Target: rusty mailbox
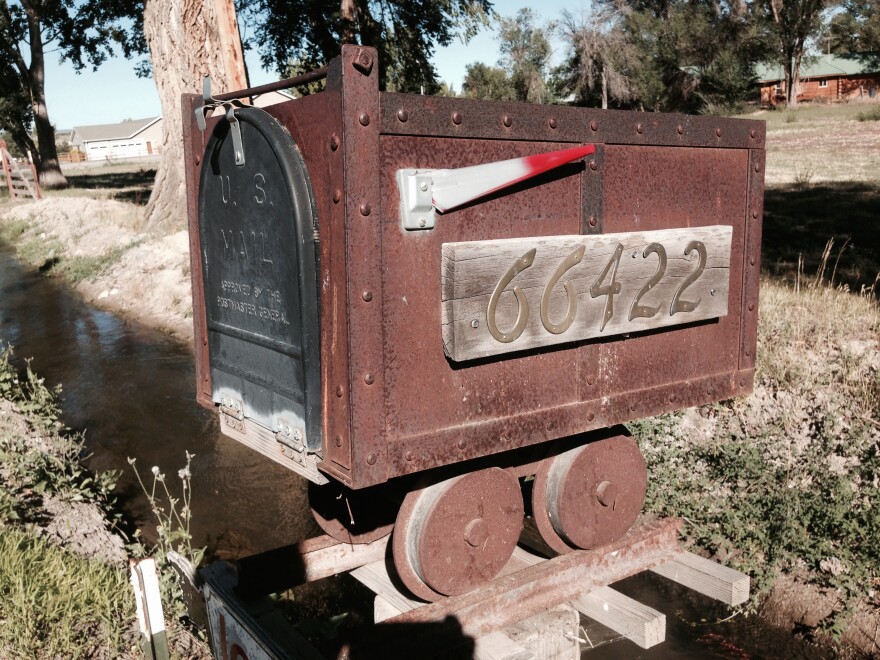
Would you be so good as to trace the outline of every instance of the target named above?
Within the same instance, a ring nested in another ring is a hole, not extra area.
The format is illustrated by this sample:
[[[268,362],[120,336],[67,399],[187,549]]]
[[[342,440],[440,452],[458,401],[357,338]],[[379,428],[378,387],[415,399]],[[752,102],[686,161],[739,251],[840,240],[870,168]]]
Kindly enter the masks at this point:
[[[349,508],[375,510],[378,499],[357,497],[379,485],[405,483],[395,534],[395,561],[409,589],[425,598],[464,591],[486,578],[511,551],[524,514],[519,482],[534,475],[533,516],[546,541],[560,550],[598,545],[624,533],[642,506],[646,475],[637,446],[616,424],[746,393],[752,388],[755,360],[765,137],[763,122],[380,93],[375,50],[349,45],[326,69],[326,90],[262,109],[240,107],[231,100],[184,96],[185,128],[199,402],[219,411],[224,432],[313,481],[313,499],[343,490]],[[451,576],[429,553],[446,542],[464,545],[450,549],[466,574]],[[364,534],[337,520],[341,536],[365,541],[390,531],[390,523]],[[224,109],[198,129],[206,106]]]

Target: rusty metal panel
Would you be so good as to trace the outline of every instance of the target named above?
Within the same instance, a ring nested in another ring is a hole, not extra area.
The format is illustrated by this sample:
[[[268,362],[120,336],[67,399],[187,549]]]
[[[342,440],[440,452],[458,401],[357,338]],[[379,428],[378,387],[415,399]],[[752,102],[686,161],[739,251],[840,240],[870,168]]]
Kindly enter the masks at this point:
[[[746,220],[747,224],[744,255],[744,293],[742,310],[743,318],[741,337],[740,369],[752,369],[755,365],[755,350],[757,342],[758,322],[758,295],[760,280],[762,222],[763,216],[763,184],[765,153],[763,149],[750,150],[749,163],[749,193],[746,211]]]
[[[383,271],[386,263],[383,259],[381,223],[383,208],[380,192],[379,139],[381,123],[378,84],[378,68],[375,49],[345,45],[340,58],[343,95],[342,120],[345,186],[344,192],[348,289],[347,294],[350,363],[348,381],[336,384],[349,390],[351,410],[351,453],[352,485],[384,482],[389,476],[385,456],[384,381],[386,357],[383,347],[383,307],[386,295],[383,291]]]
[[[385,352],[387,356],[385,382],[388,438],[397,439],[454,426],[458,427],[573,401],[577,396],[576,367],[573,353],[546,351],[458,366],[445,359],[440,328],[440,264],[442,243],[486,239],[500,236],[511,237],[580,233],[581,221],[581,162],[566,166],[527,185],[438,217],[436,229],[425,232],[406,232],[401,229],[397,211],[398,195],[393,173],[399,168],[458,167],[559,149],[559,144],[396,137],[381,138],[382,205]],[[492,452],[493,438],[483,439],[484,452]]]
[[[535,104],[511,103],[455,98],[418,96],[406,94],[387,93],[382,95],[382,134],[466,138],[591,143],[750,149],[764,147],[765,135],[763,123],[716,117],[703,117],[630,111],[603,111],[597,109]]]
[[[201,243],[198,228],[198,198],[202,156],[204,152],[204,136],[196,125],[195,108],[201,105],[201,97],[194,94],[184,94],[181,99],[187,203],[189,230],[190,266],[191,277],[194,333],[194,349],[196,380],[196,397],[199,404],[213,410],[212,391],[208,351],[208,340],[204,291],[204,283],[201,261]]]
[[[657,147],[607,146],[605,163],[604,232],[647,230],[676,226],[729,225],[733,227],[728,316],[668,332],[646,333],[628,338],[610,340],[600,345],[600,365],[596,396],[657,386],[665,383],[736,370],[738,366],[745,208],[748,189],[748,150],[677,149]]]

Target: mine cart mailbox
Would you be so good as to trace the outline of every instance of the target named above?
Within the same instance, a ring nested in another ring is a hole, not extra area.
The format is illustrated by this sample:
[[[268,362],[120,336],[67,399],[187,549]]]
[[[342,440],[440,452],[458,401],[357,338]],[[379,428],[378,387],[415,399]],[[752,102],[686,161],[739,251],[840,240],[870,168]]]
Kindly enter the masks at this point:
[[[335,481],[356,490],[450,465],[446,474],[494,466],[527,475],[555,442],[643,417],[744,394],[752,388],[755,360],[765,137],[763,122],[380,93],[375,50],[347,45],[328,67],[325,91],[257,110],[194,95],[184,97],[185,129],[199,401],[220,412],[223,431],[318,484]],[[214,111],[202,132],[196,118]]]

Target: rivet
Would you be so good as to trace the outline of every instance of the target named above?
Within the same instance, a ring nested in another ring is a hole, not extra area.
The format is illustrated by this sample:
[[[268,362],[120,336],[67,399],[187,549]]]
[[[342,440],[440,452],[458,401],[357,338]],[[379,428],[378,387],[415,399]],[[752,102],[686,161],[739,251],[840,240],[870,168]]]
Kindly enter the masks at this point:
[[[337,447],[341,447],[343,443],[343,440],[341,435],[337,434],[335,438],[335,443]]]
[[[747,357],[751,356],[751,352],[749,348],[746,348],[745,350],[745,354]]]
[[[595,227],[597,224],[597,220],[595,216],[591,215],[589,219],[589,223],[591,227]]]
[[[397,116],[400,122],[405,122],[408,120],[408,114],[407,110],[403,109],[399,109],[397,113]]]
[[[359,208],[360,214],[364,216],[369,216],[371,213],[371,206],[367,203],[362,203]]]
[[[375,464],[377,460],[377,456],[374,454],[369,454],[366,459],[366,460],[369,465],[373,465]]]
[[[330,142],[330,146],[332,151],[336,151],[340,145],[340,141],[339,137],[335,134],[334,133],[331,137]]]
[[[464,450],[466,446],[466,442],[463,438],[457,441],[457,446],[459,450]]]
[[[678,124],[676,129],[678,134],[681,135],[683,134],[683,126],[680,124]]]
[[[636,406],[635,404],[631,404],[629,408],[630,412],[635,412],[636,408]]]
[[[745,379],[741,379],[739,383],[740,385],[740,387],[746,387],[746,381]]]
[[[668,399],[670,402],[674,402],[676,398],[676,396],[674,393],[669,395]]]
[[[594,384],[594,380],[592,377],[588,377],[586,381],[588,386],[592,386]]]
[[[422,228],[426,227],[427,223],[427,222],[425,218],[419,218],[419,219],[418,223],[420,228]]]
[[[407,452],[406,450],[404,457],[406,461],[411,461],[414,459],[414,455],[412,451],[408,450]]]
[[[710,387],[706,389],[708,397],[709,396],[713,396],[714,394],[714,389]]]
[[[368,126],[370,123],[370,117],[369,115],[365,113],[361,113],[358,118],[359,122],[362,126]]]
[[[473,319],[471,322],[471,327],[473,328],[477,328],[479,327],[479,323],[478,319]]]
[[[428,190],[428,186],[427,182],[422,182],[419,187],[422,192],[426,192]]]
[[[554,118],[550,118],[548,122],[549,127],[553,129],[556,129],[558,125],[557,120]]]
[[[710,296],[715,296],[716,292],[716,290],[714,289],[710,289]]]
[[[337,189],[334,191],[333,198],[333,202],[338,204],[341,199],[342,195],[341,190]]]
[[[457,125],[461,123],[462,121],[462,116],[460,112],[456,111],[452,113],[452,119],[453,123]]]
[[[756,262],[756,260],[753,256],[751,259],[750,257],[750,264],[751,266],[755,266]]]
[[[502,119],[502,122],[504,126],[509,128],[512,124],[512,120],[510,116],[508,115],[504,115]]]
[[[363,379],[364,381],[367,385],[371,385],[374,383],[375,379],[373,374],[369,373],[365,374]]]
[[[757,163],[755,163],[754,167],[754,171],[757,172],[761,171],[760,170],[760,165]]]
[[[754,307],[755,307],[754,303],[750,303],[748,306],[748,310],[751,312],[752,311],[754,311]]]
[[[365,302],[369,302],[371,301],[373,297],[371,292],[366,290],[362,292],[362,298]]]
[[[587,415],[587,420],[591,422],[592,421],[595,419],[595,415],[593,412],[589,412]]]
[[[644,128],[642,123],[638,123],[636,128],[637,132],[637,133],[642,134],[644,129]]]
[[[590,127],[593,132],[597,131],[599,127],[599,124],[597,120],[593,120],[590,124]]]
[[[591,160],[589,164],[590,169],[594,171],[597,170],[598,165],[597,164],[595,160]]]
[[[753,128],[751,131],[750,129],[750,137],[754,139],[755,137],[756,139],[756,132]]]
[[[196,155],[195,158],[195,164],[198,165],[200,164],[200,156]]]
[[[758,217],[758,213],[757,211],[753,211],[752,213],[752,217],[753,219],[757,219]]]
[[[340,385],[338,385],[336,389],[336,393],[337,397],[342,397],[344,393],[344,388]]]
[[[722,133],[721,128],[716,128],[715,131],[715,135],[720,138]]]

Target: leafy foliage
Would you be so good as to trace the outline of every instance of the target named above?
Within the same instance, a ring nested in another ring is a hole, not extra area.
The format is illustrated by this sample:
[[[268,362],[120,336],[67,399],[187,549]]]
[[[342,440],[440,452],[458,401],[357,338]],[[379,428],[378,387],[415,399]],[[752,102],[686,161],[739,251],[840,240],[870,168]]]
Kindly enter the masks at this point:
[[[275,67],[281,74],[294,61],[304,70],[317,68],[337,56],[341,43],[356,43],[376,47],[381,65],[380,84],[383,89],[399,91],[435,93],[440,89],[436,73],[430,59],[437,45],[446,46],[458,35],[466,41],[482,26],[486,24],[491,5],[488,0],[349,0],[340,3],[323,0],[243,0],[238,6],[239,16],[253,33],[253,39],[259,48],[264,66]]]

